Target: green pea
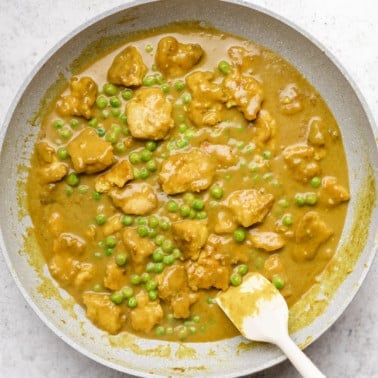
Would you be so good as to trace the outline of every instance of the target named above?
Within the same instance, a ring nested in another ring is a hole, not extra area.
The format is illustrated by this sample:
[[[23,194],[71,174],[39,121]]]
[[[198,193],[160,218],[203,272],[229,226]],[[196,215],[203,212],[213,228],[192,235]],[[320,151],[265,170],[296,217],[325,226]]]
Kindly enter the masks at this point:
[[[145,148],[149,151],[153,152],[154,151],[155,151],[157,147],[157,143],[154,141],[150,141],[146,142]]]
[[[247,273],[249,269],[248,270],[248,265],[244,264],[241,264],[237,266],[237,273],[238,273],[242,276],[243,276]]]
[[[155,272],[155,263],[152,262],[148,262],[146,266],[146,272],[150,273]]]
[[[99,96],[98,98],[97,96],[96,102],[96,106],[100,109],[105,109],[107,107],[108,103],[108,101],[106,97],[104,96]]]
[[[266,150],[264,151],[263,151],[262,155],[264,159],[268,160],[271,159],[272,155],[271,151],[267,150]]]
[[[66,127],[63,128],[59,130],[59,134],[62,138],[66,139],[69,139],[72,135],[72,130],[70,128]]]
[[[140,225],[147,225],[148,223],[148,219],[145,217],[139,216],[137,219],[137,224]]]
[[[105,238],[105,246],[110,248],[114,248],[117,244],[117,240],[115,236],[114,235],[110,235]]]
[[[305,204],[312,206],[316,205],[317,203],[318,197],[317,199],[317,194],[312,192],[310,192],[305,194]]]
[[[189,141],[186,139],[180,139],[176,141],[176,146],[181,149],[182,148],[184,148],[189,145]]]
[[[57,151],[57,155],[60,160],[66,160],[69,155],[67,149],[63,147],[59,147]]]
[[[116,85],[109,83],[105,83],[103,87],[103,92],[108,96],[115,96],[118,92],[118,87]]]
[[[161,336],[165,334],[165,328],[162,326],[157,326],[155,330],[155,332],[157,336]]]
[[[179,124],[178,129],[180,133],[184,133],[188,130],[188,126],[184,123],[180,123],[182,124]]]
[[[116,151],[120,153],[122,153],[126,152],[127,148],[124,142],[118,142],[120,143],[116,143],[115,148]]]
[[[135,273],[130,276],[130,280],[131,284],[135,285],[139,285],[141,282],[141,276],[138,274]]]
[[[105,136],[106,132],[107,131],[103,128],[99,127],[97,129],[96,127],[96,132],[98,136],[102,137]]]
[[[125,253],[118,253],[115,257],[115,261],[118,266],[124,266],[126,263],[128,259],[128,255]]]
[[[148,228],[145,226],[142,225],[137,227],[137,232],[140,237],[144,237],[148,236]]]
[[[181,253],[180,249],[176,248],[174,248],[172,252],[172,257],[173,255],[174,259],[178,259],[181,258]]]
[[[144,167],[140,170],[139,175],[139,177],[144,180],[148,178],[150,174],[150,171],[145,167]]]
[[[124,215],[121,220],[122,225],[125,226],[129,226],[133,224],[134,220],[134,218],[132,216],[128,215]]]
[[[88,125],[92,127],[97,127],[98,123],[98,119],[97,118],[93,118],[88,121]]]
[[[137,300],[135,296],[133,296],[129,298],[127,304],[129,308],[135,308],[137,305]]]
[[[168,255],[167,255],[163,257],[163,263],[166,265],[172,265],[174,263],[175,259],[174,255],[172,254]]]
[[[154,228],[158,227],[159,223],[159,219],[155,216],[153,215],[148,218],[148,223],[149,227]]]
[[[156,251],[155,249],[152,255],[152,258],[154,262],[162,262],[164,257],[164,254],[161,248],[157,248]]]
[[[119,118],[123,124],[126,124],[127,122],[127,116],[125,114],[121,114],[119,117]],[[125,135],[129,135],[129,131],[127,127],[125,127],[124,130],[127,130],[127,133],[124,132]]]
[[[314,176],[311,180],[311,186],[314,188],[319,188],[321,184],[322,181],[320,177],[316,176]]]
[[[235,230],[233,234],[233,237],[236,242],[241,243],[246,239],[246,230],[243,228],[239,228]]]
[[[80,123],[79,120],[78,120],[74,118],[70,120],[70,125],[72,128],[76,128],[79,124]]]
[[[124,298],[121,291],[116,291],[111,294],[110,298],[113,303],[119,305],[123,302]]]
[[[191,129],[189,129],[185,131],[184,134],[185,138],[189,139],[189,140],[195,135],[195,131]]]
[[[130,100],[133,96],[133,91],[130,89],[124,89],[126,90],[122,91],[121,95],[124,100]]]
[[[157,235],[157,230],[155,229],[151,228],[149,229],[148,230],[148,234],[147,236],[152,239],[156,237]]]
[[[113,248],[109,247],[110,248],[106,248],[105,253],[106,256],[112,256],[113,252]]]
[[[163,76],[164,75],[158,74],[155,75],[155,80],[157,84],[161,85],[163,84],[165,80]]]
[[[151,281],[151,277],[149,273],[150,272],[143,272],[141,275],[141,281],[142,283],[146,283],[150,281]]]
[[[293,218],[291,214],[285,214],[282,218],[282,224],[286,226],[290,226],[293,225]]]
[[[177,91],[182,91],[185,87],[185,82],[181,81],[183,80],[179,80],[174,83],[174,87],[176,90]]]
[[[93,287],[93,291],[97,292],[101,292],[102,290],[102,285],[100,284],[95,284]]]
[[[199,211],[203,209],[204,207],[204,201],[200,199],[195,199],[192,204],[192,208],[195,210]]]
[[[72,172],[70,173],[69,173],[66,179],[67,184],[71,186],[72,187],[74,187],[78,185],[80,181],[80,178],[76,173]]]
[[[158,294],[157,290],[149,290],[148,293],[149,299],[152,301],[156,300],[158,296]]]
[[[191,193],[185,193],[184,197],[183,198],[185,203],[189,204],[191,207],[195,199],[195,196]]]
[[[217,199],[221,199],[223,197],[224,191],[223,193],[223,188],[219,186],[213,186],[210,190],[210,194],[212,198]]]
[[[167,253],[171,253],[173,250],[174,249],[174,245],[172,241],[168,239],[167,239],[165,240],[164,240],[161,246],[163,252]]]
[[[187,338],[189,333],[188,328],[184,326],[178,326],[176,332],[177,333],[177,337],[181,340],[183,340]]]
[[[145,166],[148,171],[150,172],[154,172],[156,171],[158,167],[157,162],[155,159],[152,159],[148,161]]]
[[[64,121],[60,119],[58,119],[53,122],[53,127],[56,129],[61,129],[64,125]]]
[[[156,281],[151,279],[148,282],[147,280],[145,287],[147,291],[154,290],[156,289],[158,285]]]
[[[207,216],[207,212],[205,211],[199,211],[200,212],[197,212],[195,217],[197,218],[195,219],[205,219]]]
[[[97,224],[100,225],[102,225],[106,223],[107,218],[105,214],[98,214],[95,219]]]
[[[186,94],[183,94],[181,99],[182,99],[183,104],[189,104],[191,102],[192,98],[190,94],[188,93],[184,93]]]
[[[285,282],[283,278],[279,275],[274,275],[272,278],[272,282],[275,287],[280,290],[281,289],[285,286]]]
[[[111,114],[115,117],[119,117],[121,113],[121,110],[118,108],[112,108],[111,110]]]
[[[159,263],[155,263],[154,270],[155,273],[159,273],[163,272],[165,265],[161,262],[157,262]]]
[[[223,60],[218,63],[218,68],[221,73],[225,75],[226,75],[231,72],[231,67],[229,63],[226,61]]]
[[[131,164],[136,164],[140,163],[141,159],[141,157],[139,152],[132,152],[129,156],[129,160]]]
[[[144,149],[141,153],[140,155],[141,159],[143,162],[147,162],[151,160],[152,156],[152,152],[150,150],[146,149]]]
[[[93,253],[93,258],[94,256],[97,260],[98,259],[102,258],[102,253],[99,251],[97,251]]]
[[[134,293],[134,292],[133,288],[129,286],[124,286],[126,287],[123,287],[121,291],[124,298],[128,299],[132,297]]]
[[[242,282],[242,276],[238,273],[233,273],[230,278],[230,282],[232,286],[239,286]]]
[[[170,225],[169,221],[168,221],[164,219],[160,219],[159,222],[159,227],[164,231],[165,231],[169,230],[170,226]]]
[[[189,205],[185,204],[184,203],[181,207],[180,205],[180,215],[183,217],[188,217],[190,214],[191,209]]]
[[[176,201],[172,200],[170,200],[169,202],[168,200],[167,206],[167,210],[170,212],[177,212],[179,208],[179,207]]]
[[[157,246],[161,246],[164,240],[164,236],[162,235],[157,235],[155,239],[155,243]]]
[[[301,207],[305,205],[305,199],[303,194],[301,193],[297,193],[294,198],[295,200],[296,205],[299,207]]]
[[[87,185],[80,185],[78,188],[80,194],[86,194],[88,192],[89,188]]]
[[[162,84],[161,87],[161,89],[164,94],[168,94],[170,90],[170,88],[168,84]]]
[[[215,298],[209,297],[209,299],[208,297],[206,301],[207,303],[207,304],[211,305],[216,304],[216,302]]]
[[[155,84],[156,84],[156,80],[155,76],[151,75],[147,75],[149,76],[145,76],[142,81],[143,83],[143,85],[147,86],[151,86]]]
[[[290,204],[288,200],[284,198],[280,199],[278,202],[279,206],[282,206],[280,207],[286,208],[290,206]]]

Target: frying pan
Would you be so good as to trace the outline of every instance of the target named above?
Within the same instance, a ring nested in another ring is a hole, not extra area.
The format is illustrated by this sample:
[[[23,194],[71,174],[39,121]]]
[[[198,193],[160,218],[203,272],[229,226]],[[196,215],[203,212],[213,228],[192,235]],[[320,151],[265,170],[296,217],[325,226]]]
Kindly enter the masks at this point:
[[[2,199],[0,204],[1,248],[13,276],[28,302],[46,324],[70,345],[98,362],[122,371],[141,376],[155,375],[194,376],[233,376],[256,372],[280,361],[284,358],[276,349],[262,345],[254,348],[244,347],[239,338],[217,343],[180,345],[142,340],[117,340],[110,344],[109,339],[87,322],[81,309],[69,307],[70,299],[56,300],[55,295],[47,299],[46,292],[57,292],[53,282],[41,281],[41,276],[30,266],[28,256],[23,251],[34,247],[31,240],[26,243],[23,237],[30,222],[20,195],[20,184],[25,178],[26,172],[18,167],[27,165],[39,127],[31,127],[29,122],[39,107],[41,100],[61,74],[69,78],[71,64],[86,47],[97,40],[182,19],[206,21],[219,29],[244,36],[273,49],[293,63],[319,91],[328,103],[338,121],[347,151],[352,197],[348,213],[348,218],[336,258],[350,261],[352,267],[340,265],[340,270],[345,270],[345,279],[333,284],[333,292],[320,293],[317,300],[329,303],[323,312],[308,325],[294,333],[293,337],[298,343],[307,344],[326,330],[344,310],[353,297],[365,276],[376,251],[377,209],[377,150],[372,129],[372,121],[355,91],[338,66],[312,41],[285,23],[243,2],[196,1],[186,2],[172,0],[152,3],[135,2],[119,8],[91,22],[66,39],[40,64],[33,77],[23,88],[9,113],[1,135],[0,175],[2,179]],[[41,294],[41,284],[46,286]],[[62,291],[61,296],[67,297]]]

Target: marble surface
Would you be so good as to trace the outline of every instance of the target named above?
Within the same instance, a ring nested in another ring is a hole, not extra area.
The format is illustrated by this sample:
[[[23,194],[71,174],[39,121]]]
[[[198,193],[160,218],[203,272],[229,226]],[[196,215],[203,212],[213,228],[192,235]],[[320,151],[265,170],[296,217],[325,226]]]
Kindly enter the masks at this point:
[[[106,10],[126,2],[125,0],[0,0],[0,125],[2,125],[8,108],[18,88],[36,64],[55,43],[84,21]],[[316,1],[292,0],[254,0],[250,2],[271,10],[303,28],[326,46],[343,64],[364,96],[378,124],[378,50],[376,40],[378,33],[378,3],[374,0],[351,1],[347,0],[320,0]],[[69,377],[94,378],[98,377],[119,378],[128,376],[100,365],[75,351],[52,333],[40,320],[24,300],[14,282],[0,253],[0,280],[3,289],[0,298],[0,377],[52,378]],[[376,362],[378,354],[378,263],[376,259],[362,287],[346,311],[329,330],[305,351],[329,377],[378,377],[378,366]],[[255,376],[259,377],[298,377],[294,369],[287,361]]]

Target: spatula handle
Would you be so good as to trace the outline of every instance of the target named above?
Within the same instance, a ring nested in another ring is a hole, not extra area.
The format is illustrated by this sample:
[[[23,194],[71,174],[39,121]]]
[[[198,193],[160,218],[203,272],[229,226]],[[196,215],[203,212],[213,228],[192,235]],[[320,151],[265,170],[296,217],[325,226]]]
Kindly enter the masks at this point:
[[[292,340],[288,335],[284,335],[277,343],[277,347],[278,345],[290,360],[299,372],[304,378],[322,378],[326,377],[313,363],[300,349]]]

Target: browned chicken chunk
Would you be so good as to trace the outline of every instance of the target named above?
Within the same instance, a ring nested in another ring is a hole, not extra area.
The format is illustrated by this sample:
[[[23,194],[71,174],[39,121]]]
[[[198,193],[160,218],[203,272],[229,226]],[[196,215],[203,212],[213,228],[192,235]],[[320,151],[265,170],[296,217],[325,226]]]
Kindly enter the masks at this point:
[[[113,146],[99,137],[93,128],[86,128],[67,145],[67,150],[72,160],[75,171],[79,173],[85,172],[86,173],[93,173],[100,172],[107,168],[114,163]]]
[[[126,160],[122,160],[113,166],[103,174],[96,178],[95,187],[96,191],[102,193],[109,191],[111,188],[116,187],[121,188],[129,181],[133,179],[133,169],[131,164]]]
[[[333,176],[325,176],[322,180],[321,188],[320,193],[320,201],[324,203],[329,206],[334,206],[349,200],[350,196],[349,191],[345,187],[341,185],[337,182],[337,178]]]
[[[262,231],[252,230],[248,233],[248,237],[251,241],[254,247],[257,248],[262,249],[268,252],[275,251],[280,249],[285,246],[285,241],[283,237],[279,234],[274,232],[266,231]]]
[[[127,116],[129,129],[132,136],[139,139],[149,139],[156,140],[163,139],[174,125],[174,122],[172,116],[172,104],[164,95],[160,88],[152,87],[154,88],[142,88],[137,91],[135,97],[126,104],[126,114]]]
[[[116,305],[112,302],[107,294],[87,292],[83,294],[83,301],[86,308],[87,317],[96,325],[100,328],[110,333],[110,334],[114,334],[118,332],[122,326],[123,323],[122,310],[119,306]]]
[[[127,86],[125,87],[140,86],[142,83],[144,77],[148,70],[147,66],[143,63],[142,57],[136,47],[132,46],[128,46],[118,54],[114,59],[111,66],[108,71],[107,76],[109,82],[113,84]]]
[[[65,177],[68,172],[68,167],[66,163],[60,162],[53,162],[39,169],[39,174],[41,182],[45,184],[57,182],[61,180]]]
[[[303,108],[302,95],[299,90],[297,85],[293,83],[289,83],[285,88],[280,91],[279,95],[279,99],[282,113],[290,115],[300,112]]]
[[[161,39],[158,44],[155,58],[155,62],[160,72],[162,72],[164,76],[175,78],[185,74],[199,62],[204,52],[199,44],[186,44],[178,42],[177,39],[171,36],[168,36]]]
[[[87,119],[92,118],[92,108],[95,102],[98,90],[97,85],[90,77],[83,77],[81,78],[73,77],[70,82],[70,94],[62,97],[57,103],[56,107],[59,114],[63,115],[78,116],[82,116]]]
[[[215,166],[209,155],[199,149],[193,148],[189,151],[170,155],[167,159],[163,161],[159,177],[160,182],[165,193],[170,194],[175,194],[187,191],[196,192],[207,189],[212,183],[215,172]]]

